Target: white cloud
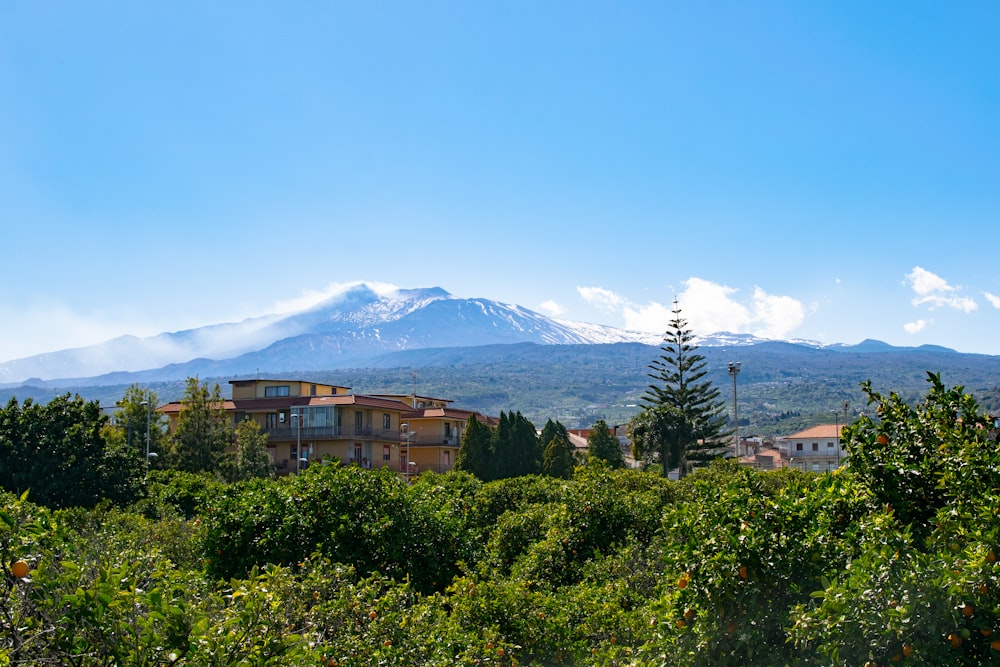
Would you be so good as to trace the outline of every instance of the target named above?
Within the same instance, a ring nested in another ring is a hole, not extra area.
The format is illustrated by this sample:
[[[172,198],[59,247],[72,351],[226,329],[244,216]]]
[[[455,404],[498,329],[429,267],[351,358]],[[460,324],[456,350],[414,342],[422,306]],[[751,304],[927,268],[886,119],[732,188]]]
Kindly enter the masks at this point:
[[[737,289],[693,277],[684,282],[685,289],[677,298],[684,317],[695,332],[701,334],[707,334],[719,331],[746,332],[749,324],[753,319],[750,310],[733,299],[732,295],[736,293]]]
[[[975,311],[979,306],[973,298],[957,295],[959,288],[951,285],[947,281],[935,274],[917,266],[906,277],[906,281],[916,294],[911,303],[916,307],[926,305],[932,309],[947,307],[967,313]]]
[[[350,289],[363,284],[381,296],[389,296],[398,291],[399,287],[393,284],[373,281],[352,281],[343,283],[333,282],[329,283],[326,287],[320,290],[305,290],[298,296],[291,299],[276,302],[272,308],[264,314],[277,314],[281,315],[302,312]]]
[[[707,335],[719,331],[747,333],[769,338],[783,338],[803,323],[805,316],[803,304],[792,297],[771,295],[756,286],[748,305],[737,300],[737,289],[695,277],[684,282],[685,290],[676,297],[683,317],[695,334]],[[666,330],[672,317],[673,306],[653,301],[645,304],[632,303],[628,299],[609,290],[597,287],[577,287],[579,294],[591,304],[606,311],[621,313],[626,329],[659,333]]]
[[[760,288],[755,286],[753,298],[754,302],[754,310],[758,323],[754,329],[755,335],[765,338],[772,338],[781,339],[800,326],[804,320],[805,316],[803,304],[792,297],[786,296],[769,295]]]
[[[582,287],[578,286],[577,291],[583,299],[592,305],[604,311],[613,312],[627,305],[628,301],[623,297],[607,289],[598,287]]]
[[[928,323],[926,320],[921,319],[916,321],[904,324],[903,327],[906,332],[910,334],[915,334],[925,329]]]
[[[545,313],[549,314],[550,316],[557,317],[566,313],[566,308],[559,304],[553,300],[547,300],[538,306],[538,309]]]
[[[990,303],[994,308],[1000,309],[1000,297],[989,292],[983,292],[983,294]]]
[[[651,302],[646,305],[635,305],[631,304],[624,306],[622,313],[624,320],[624,328],[633,331],[645,331],[659,333],[665,332],[672,315],[671,308],[656,302]]]

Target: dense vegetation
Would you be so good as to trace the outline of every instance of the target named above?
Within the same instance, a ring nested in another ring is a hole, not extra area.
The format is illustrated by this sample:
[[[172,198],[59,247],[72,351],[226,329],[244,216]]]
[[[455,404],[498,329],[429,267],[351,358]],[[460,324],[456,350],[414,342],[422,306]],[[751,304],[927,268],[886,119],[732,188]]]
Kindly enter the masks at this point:
[[[33,503],[33,494],[0,493],[0,664],[27,665],[310,665],[741,665],[989,665],[1000,652],[1000,568],[995,561],[1000,545],[1000,453],[996,424],[969,395],[931,375],[929,391],[918,405],[865,388],[869,410],[845,433],[853,467],[837,473],[759,472],[720,461],[675,483],[653,472],[614,470],[597,463],[576,469],[571,479],[534,475],[484,482],[466,473],[424,474],[409,486],[387,471],[317,465],[297,477],[223,484],[202,473],[151,471],[141,498],[131,504],[99,503],[93,508],[52,509]]]

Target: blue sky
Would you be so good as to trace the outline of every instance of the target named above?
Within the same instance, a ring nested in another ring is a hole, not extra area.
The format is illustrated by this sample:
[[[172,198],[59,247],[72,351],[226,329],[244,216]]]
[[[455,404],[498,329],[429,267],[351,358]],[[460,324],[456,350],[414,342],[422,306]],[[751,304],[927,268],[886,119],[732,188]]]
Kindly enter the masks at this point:
[[[7,2],[0,4],[0,223],[4,279],[0,287],[0,361],[97,342],[122,334],[148,335],[290,309],[358,280],[412,287],[440,286],[460,297],[486,297],[568,319],[662,332],[675,296],[695,332],[742,331],[770,337],[853,343],[872,337],[898,345],[939,344],[967,352],[1000,353],[1000,281],[997,218],[1000,211],[999,4],[990,2],[504,2],[350,2],[262,3]]]

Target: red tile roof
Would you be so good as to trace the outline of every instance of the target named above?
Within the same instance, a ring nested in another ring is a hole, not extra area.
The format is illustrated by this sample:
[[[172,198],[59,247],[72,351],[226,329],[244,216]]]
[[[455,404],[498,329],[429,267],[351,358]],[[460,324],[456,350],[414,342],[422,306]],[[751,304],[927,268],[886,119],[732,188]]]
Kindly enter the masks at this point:
[[[783,437],[784,440],[833,439],[838,438],[838,429],[842,432],[846,425],[842,424],[821,424],[799,432]]]

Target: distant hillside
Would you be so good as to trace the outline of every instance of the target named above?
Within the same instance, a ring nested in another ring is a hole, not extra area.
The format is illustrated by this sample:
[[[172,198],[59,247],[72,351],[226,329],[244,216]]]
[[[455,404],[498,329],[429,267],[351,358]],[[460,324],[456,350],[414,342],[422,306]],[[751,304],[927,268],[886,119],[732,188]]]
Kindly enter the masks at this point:
[[[283,372],[260,375],[310,379],[353,387],[357,393],[418,393],[453,399],[456,405],[493,414],[513,410],[521,412],[540,427],[551,416],[569,427],[585,427],[602,418],[613,424],[624,422],[637,411],[648,382],[648,365],[660,352],[657,346],[634,343],[560,345],[518,344],[451,348],[430,348],[387,353],[371,358],[365,368],[345,368],[320,371],[289,368]],[[898,348],[870,342],[857,346],[820,347],[782,342],[759,342],[734,346],[700,347],[698,352],[705,356],[710,377],[727,407],[732,405],[732,380],[726,372],[728,361],[742,362],[737,387],[742,433],[769,435],[788,433],[823,421],[832,422],[834,409],[843,420],[842,404],[848,402],[848,416],[852,419],[864,408],[859,383],[870,378],[878,391],[895,391],[908,400],[918,400],[926,392],[926,371],[939,372],[947,385],[964,385],[989,410],[1000,412],[1000,356],[962,354],[940,347]],[[147,382],[121,373],[121,382],[102,386],[77,383],[3,389],[0,395],[6,402],[11,396],[44,400],[68,391],[112,405],[131,382]],[[147,381],[162,401],[179,399],[183,391],[183,380],[152,381]],[[227,391],[230,374],[202,374],[200,379],[216,381]]]

